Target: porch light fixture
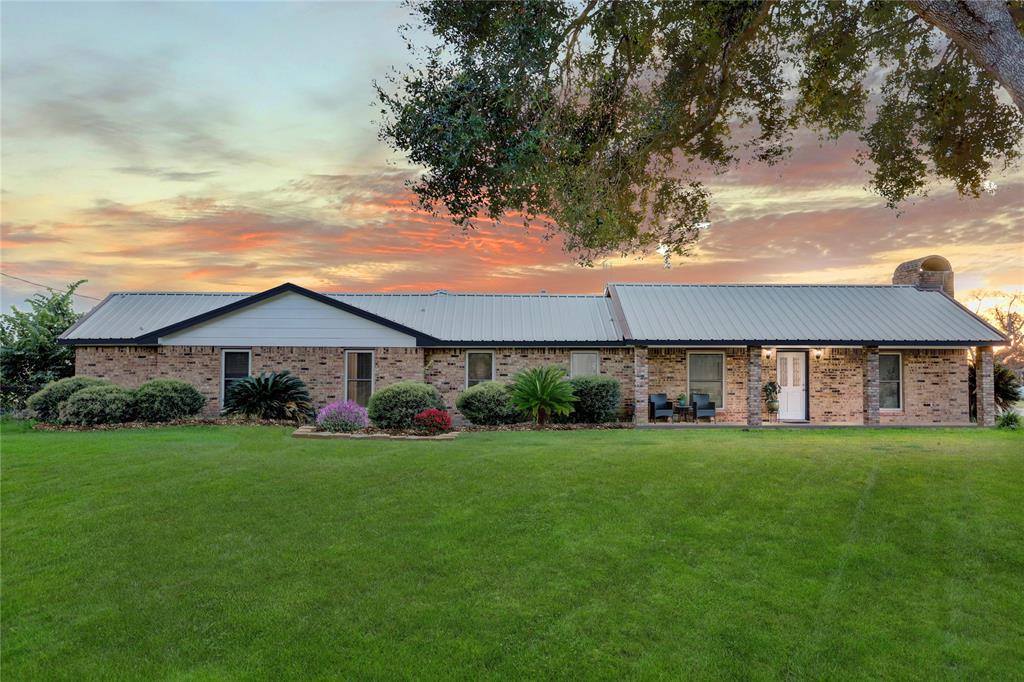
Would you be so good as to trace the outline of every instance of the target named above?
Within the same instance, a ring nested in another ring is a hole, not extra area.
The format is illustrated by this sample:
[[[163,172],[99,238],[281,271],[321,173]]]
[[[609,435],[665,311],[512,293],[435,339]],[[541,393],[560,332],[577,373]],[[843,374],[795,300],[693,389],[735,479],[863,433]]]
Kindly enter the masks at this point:
[[[819,348],[814,351],[816,360],[820,360],[822,356],[823,352],[823,349]]]
[[[772,353],[772,349],[768,348],[766,348],[764,352],[765,352],[765,358],[770,361]]]

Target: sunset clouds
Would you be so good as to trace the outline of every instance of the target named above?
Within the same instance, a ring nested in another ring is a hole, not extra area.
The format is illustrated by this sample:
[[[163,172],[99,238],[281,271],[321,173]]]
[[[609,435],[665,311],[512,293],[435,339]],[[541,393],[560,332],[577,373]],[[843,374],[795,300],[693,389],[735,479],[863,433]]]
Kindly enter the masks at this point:
[[[415,175],[375,139],[371,82],[404,57],[395,29],[405,16],[397,6],[375,4],[61,5],[7,5],[3,38],[3,229],[0,238],[4,272],[53,285],[88,278],[83,291],[99,297],[111,290],[263,290],[287,280],[319,290],[470,290],[598,292],[606,281],[747,282],[886,282],[899,261],[936,252],[948,257],[957,272],[957,289],[1023,287],[1024,171],[1012,168],[994,178],[1000,189],[992,196],[963,201],[945,187],[895,213],[863,189],[865,172],[853,163],[854,139],[820,147],[812,136],[799,136],[792,161],[777,167],[745,166],[708,180],[716,197],[713,220],[693,256],[665,271],[659,257],[610,259],[592,270],[575,267],[557,240],[516,225],[482,226],[467,234],[414,208],[404,183]],[[34,290],[4,283],[4,304],[12,304]]]

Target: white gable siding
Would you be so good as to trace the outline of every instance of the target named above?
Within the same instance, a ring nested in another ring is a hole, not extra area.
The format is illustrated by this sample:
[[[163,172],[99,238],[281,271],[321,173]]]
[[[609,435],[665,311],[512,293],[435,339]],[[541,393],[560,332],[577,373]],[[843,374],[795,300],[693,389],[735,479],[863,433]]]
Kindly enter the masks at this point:
[[[296,293],[288,292],[161,338],[160,345],[252,346],[390,347],[415,347],[414,337]]]

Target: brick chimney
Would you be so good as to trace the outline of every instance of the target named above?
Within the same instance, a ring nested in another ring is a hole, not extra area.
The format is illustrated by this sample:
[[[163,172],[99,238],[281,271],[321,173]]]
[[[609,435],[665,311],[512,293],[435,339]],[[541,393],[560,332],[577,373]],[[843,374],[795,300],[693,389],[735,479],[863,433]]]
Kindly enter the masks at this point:
[[[897,267],[893,275],[892,281],[893,285],[912,285],[920,289],[933,290],[941,290],[952,298],[954,294],[954,273],[948,261],[941,256],[934,255],[904,262]]]

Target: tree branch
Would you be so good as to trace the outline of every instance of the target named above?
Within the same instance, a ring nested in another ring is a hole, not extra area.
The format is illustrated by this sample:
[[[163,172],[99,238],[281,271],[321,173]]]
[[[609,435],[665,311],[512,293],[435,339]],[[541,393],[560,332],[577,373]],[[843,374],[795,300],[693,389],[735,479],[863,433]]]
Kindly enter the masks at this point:
[[[1017,27],[1006,3],[989,0],[907,0],[907,5],[926,22],[942,31],[971,57],[974,62],[993,77],[1008,91],[1019,111],[1024,114],[1024,36]]]

